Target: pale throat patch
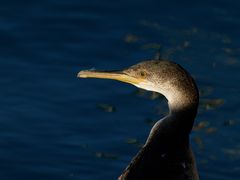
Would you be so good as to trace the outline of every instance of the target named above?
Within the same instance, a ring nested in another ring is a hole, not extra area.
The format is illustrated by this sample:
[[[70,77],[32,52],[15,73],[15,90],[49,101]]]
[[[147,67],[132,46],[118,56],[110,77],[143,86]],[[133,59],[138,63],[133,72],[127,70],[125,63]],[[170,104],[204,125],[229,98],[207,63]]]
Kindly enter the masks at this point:
[[[166,82],[163,84],[159,86],[157,86],[153,83],[148,81],[144,81],[137,84],[134,84],[136,87],[150,91],[158,92],[159,93],[165,96],[165,97],[168,101],[169,106],[170,110],[173,109],[180,109],[186,102],[186,97],[183,95],[184,94],[177,89],[175,88],[174,87],[170,82]]]

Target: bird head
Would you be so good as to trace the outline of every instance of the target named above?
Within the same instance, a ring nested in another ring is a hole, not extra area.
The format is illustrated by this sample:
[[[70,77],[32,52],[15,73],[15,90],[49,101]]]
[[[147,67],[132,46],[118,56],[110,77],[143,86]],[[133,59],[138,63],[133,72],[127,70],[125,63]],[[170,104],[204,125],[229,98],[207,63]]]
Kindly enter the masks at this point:
[[[148,61],[144,61],[123,70],[119,71],[107,71],[85,70],[78,72],[78,77],[83,78],[96,78],[111,79],[120,81],[131,84],[139,88],[146,89],[144,90],[154,91],[162,94],[166,97],[170,104],[173,103],[178,103],[182,101],[190,93],[196,92],[196,87],[194,82],[190,75],[180,66],[178,64],[168,61],[150,60]]]

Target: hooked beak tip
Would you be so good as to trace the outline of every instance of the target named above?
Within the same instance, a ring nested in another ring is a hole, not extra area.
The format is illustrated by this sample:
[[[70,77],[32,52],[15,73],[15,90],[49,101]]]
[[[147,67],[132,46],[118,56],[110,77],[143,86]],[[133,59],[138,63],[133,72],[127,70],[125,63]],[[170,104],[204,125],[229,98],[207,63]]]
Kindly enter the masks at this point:
[[[87,78],[88,77],[86,73],[88,71],[84,70],[86,71],[82,71],[78,72],[77,77],[78,78]]]

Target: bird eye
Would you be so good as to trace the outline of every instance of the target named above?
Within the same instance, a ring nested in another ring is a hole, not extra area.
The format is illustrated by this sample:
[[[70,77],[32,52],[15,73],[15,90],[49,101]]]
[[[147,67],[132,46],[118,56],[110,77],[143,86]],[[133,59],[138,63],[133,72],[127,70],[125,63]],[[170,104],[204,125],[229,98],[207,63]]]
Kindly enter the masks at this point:
[[[146,72],[142,71],[140,73],[141,77],[146,77]]]

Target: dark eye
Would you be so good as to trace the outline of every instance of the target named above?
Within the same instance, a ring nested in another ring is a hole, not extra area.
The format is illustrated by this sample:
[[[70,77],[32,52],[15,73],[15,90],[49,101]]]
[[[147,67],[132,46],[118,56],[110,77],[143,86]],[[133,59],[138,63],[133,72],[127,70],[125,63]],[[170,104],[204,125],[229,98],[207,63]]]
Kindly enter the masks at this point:
[[[146,72],[142,71],[140,73],[141,77],[146,77]]]

